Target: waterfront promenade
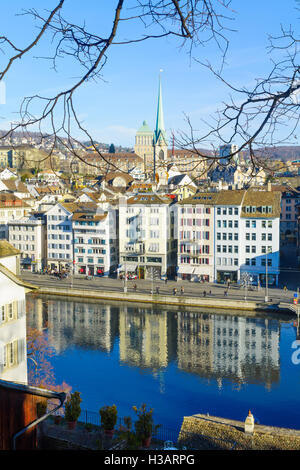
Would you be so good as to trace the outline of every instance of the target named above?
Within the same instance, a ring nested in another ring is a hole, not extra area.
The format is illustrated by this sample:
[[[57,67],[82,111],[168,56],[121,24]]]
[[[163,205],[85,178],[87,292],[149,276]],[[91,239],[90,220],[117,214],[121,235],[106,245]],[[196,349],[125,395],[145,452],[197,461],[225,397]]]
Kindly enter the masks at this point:
[[[63,295],[87,298],[95,298],[122,301],[129,301],[176,305],[212,307],[218,308],[244,310],[276,310],[280,311],[279,304],[284,303],[292,304],[294,292],[276,288],[268,288],[268,303],[265,303],[266,288],[262,287],[258,290],[254,286],[251,290],[238,286],[232,286],[227,290],[227,286],[210,283],[195,283],[187,281],[178,282],[157,280],[153,282],[145,280],[129,280],[125,283],[124,280],[93,277],[87,280],[85,276],[71,276],[66,279],[59,279],[50,275],[41,275],[24,272],[20,276],[25,280],[40,287],[40,293]],[[174,288],[178,289],[175,296],[173,292]],[[124,283],[127,287],[127,292],[124,292]]]

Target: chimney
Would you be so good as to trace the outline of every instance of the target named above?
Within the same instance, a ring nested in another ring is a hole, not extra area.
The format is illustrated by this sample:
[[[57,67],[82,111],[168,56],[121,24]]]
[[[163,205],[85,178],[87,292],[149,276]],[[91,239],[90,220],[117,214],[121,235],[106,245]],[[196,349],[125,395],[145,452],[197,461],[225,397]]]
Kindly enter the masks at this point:
[[[244,430],[246,434],[253,434],[254,430],[254,418],[250,410],[249,409],[248,415],[245,421],[245,425]]]

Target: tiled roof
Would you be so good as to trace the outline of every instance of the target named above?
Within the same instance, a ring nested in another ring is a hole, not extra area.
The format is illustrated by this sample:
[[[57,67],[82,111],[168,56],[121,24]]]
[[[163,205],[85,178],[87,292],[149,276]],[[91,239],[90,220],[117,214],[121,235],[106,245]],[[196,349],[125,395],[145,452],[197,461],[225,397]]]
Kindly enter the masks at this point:
[[[8,179],[6,180],[2,180],[2,183],[6,186],[8,190],[13,191],[28,193],[28,190],[25,184],[21,181],[16,180],[12,179]]]
[[[265,218],[272,217],[280,217],[280,210],[281,193],[278,191],[264,191],[242,190],[225,190],[217,192],[209,192],[203,193],[199,192],[192,196],[179,202],[178,205],[195,204],[199,204],[219,206],[227,205],[230,206],[239,206],[242,204],[243,209],[241,215],[243,217],[261,217]],[[264,206],[272,206],[272,212],[268,213],[262,212],[260,208]],[[257,211],[249,213],[247,213],[245,207],[247,206],[257,207]]]
[[[6,208],[19,207],[17,208],[24,207],[31,207],[21,199],[17,197],[13,194],[12,193],[0,192],[0,208]],[[8,201],[12,203],[12,205],[7,205]]]
[[[281,207],[280,208],[281,197],[281,193],[273,191],[248,191],[244,199],[241,215],[241,217],[258,218],[267,218],[280,217]],[[262,212],[262,208],[267,206],[272,206],[272,212],[270,213]],[[246,209],[247,205],[257,209],[253,212],[247,213]]]
[[[92,154],[90,154],[86,157],[83,159],[90,164],[93,160],[94,163],[100,163],[105,164],[107,160],[108,161],[119,160],[123,159],[124,161],[133,160],[143,161],[143,158],[137,155],[136,153],[125,152],[123,153],[103,153],[100,155],[96,154],[98,153]]]
[[[138,205],[143,204],[147,205],[150,204],[170,204],[173,202],[171,198],[162,196],[158,196],[157,194],[138,194],[128,199],[127,202],[128,205],[136,204]]]
[[[218,197],[218,193],[214,192],[197,192],[197,193],[190,197],[178,202],[179,205],[192,204],[194,204],[215,205]]]
[[[110,181],[114,180],[116,178],[122,178],[127,184],[133,181],[134,179],[132,176],[127,173],[119,172],[110,172],[112,173],[108,173],[105,177],[105,181],[109,182]]]
[[[17,255],[21,253],[20,250],[17,249],[7,241],[5,240],[1,240],[0,243],[0,258],[4,258],[9,256],[13,256]]]
[[[77,213],[77,212],[73,214],[72,220],[79,221],[99,221],[103,220],[107,217],[107,213],[103,214],[89,213]]]

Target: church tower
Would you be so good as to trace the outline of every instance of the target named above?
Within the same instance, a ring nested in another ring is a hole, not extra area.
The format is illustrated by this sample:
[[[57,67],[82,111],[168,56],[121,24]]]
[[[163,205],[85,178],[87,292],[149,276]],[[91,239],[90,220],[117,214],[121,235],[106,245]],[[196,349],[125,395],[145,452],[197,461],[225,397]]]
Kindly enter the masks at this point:
[[[158,103],[157,110],[156,127],[154,132],[153,143],[153,180],[155,180],[158,168],[165,165],[167,161],[168,155],[168,145],[165,128],[164,127],[164,121],[162,99],[161,78],[159,75],[159,80]]]
[[[136,154],[143,158],[144,164],[144,173],[147,174],[153,163],[153,140],[154,134],[148,125],[146,121],[143,121],[143,125],[139,129],[136,134],[134,150]]]

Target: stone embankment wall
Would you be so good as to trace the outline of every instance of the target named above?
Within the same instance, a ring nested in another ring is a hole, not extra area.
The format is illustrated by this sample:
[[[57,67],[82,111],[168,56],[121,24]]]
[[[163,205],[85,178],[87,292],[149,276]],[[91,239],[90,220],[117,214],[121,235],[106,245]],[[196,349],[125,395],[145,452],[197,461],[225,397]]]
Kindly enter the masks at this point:
[[[233,300],[228,299],[206,298],[195,297],[180,295],[159,295],[161,294],[146,295],[139,293],[133,293],[129,292],[121,294],[118,292],[99,290],[62,288],[44,287],[41,286],[37,293],[49,295],[58,295],[83,299],[96,299],[116,301],[142,303],[151,303],[163,305],[172,305],[182,307],[199,307],[219,309],[235,311],[237,310],[273,312],[283,312],[277,305],[266,305],[255,301]]]
[[[244,422],[199,414],[184,418],[179,436],[179,440],[183,445],[188,442],[194,442],[198,449],[208,450],[215,449],[256,450],[300,450],[300,431],[292,429],[280,428],[255,424],[253,435],[247,435],[244,431]]]

